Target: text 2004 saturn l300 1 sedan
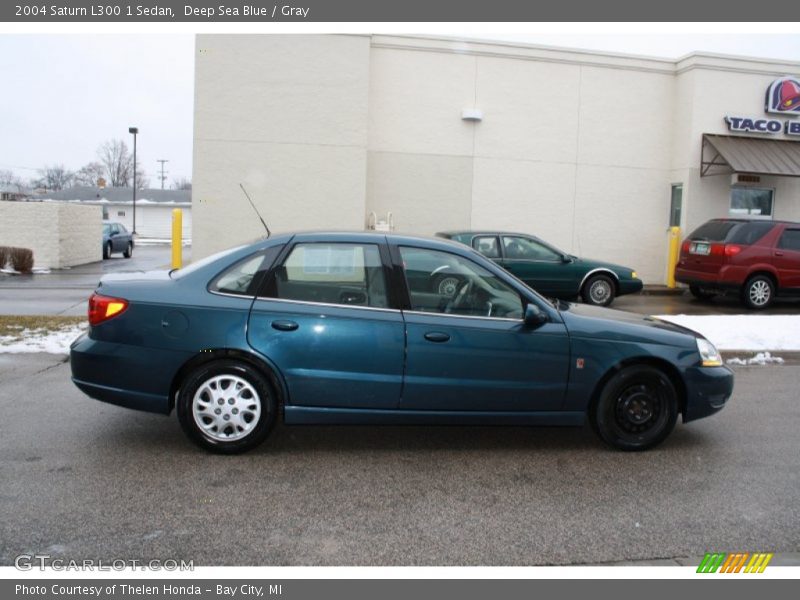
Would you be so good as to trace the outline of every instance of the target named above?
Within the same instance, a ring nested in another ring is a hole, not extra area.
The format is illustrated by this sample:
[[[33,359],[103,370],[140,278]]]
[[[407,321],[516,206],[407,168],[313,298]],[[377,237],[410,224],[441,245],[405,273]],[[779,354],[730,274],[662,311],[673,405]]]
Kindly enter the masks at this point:
[[[655,319],[602,308],[548,301],[469,247],[443,240],[371,233],[305,233],[280,235],[209,257],[179,271],[104,276],[89,304],[90,329],[70,347],[73,382],[90,397],[130,408],[168,414],[174,409],[187,436],[204,448],[227,453],[245,451],[265,440],[279,413],[287,424],[447,424],[582,425],[587,418],[599,436],[610,445],[625,450],[644,450],[665,440],[680,413],[685,423],[720,411],[733,391],[733,376],[711,343],[695,332]],[[456,292],[441,294],[436,283],[442,270],[460,274]]]

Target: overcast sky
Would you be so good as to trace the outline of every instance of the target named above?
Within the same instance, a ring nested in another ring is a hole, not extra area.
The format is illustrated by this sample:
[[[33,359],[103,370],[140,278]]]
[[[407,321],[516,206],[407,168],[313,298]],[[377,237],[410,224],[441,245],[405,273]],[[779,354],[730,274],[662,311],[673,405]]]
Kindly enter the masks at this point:
[[[63,164],[72,171],[95,159],[97,147],[109,138],[121,138],[132,144],[128,126],[138,126],[138,160],[150,177],[152,186],[157,186],[158,159],[167,159],[168,185],[174,178],[191,177],[194,41],[192,34],[127,35],[0,35],[0,71],[3,75],[0,101],[0,169],[9,169],[26,179],[36,175],[36,169],[46,164]],[[696,51],[703,51],[800,61],[800,35],[741,35],[723,34],[701,35],[523,35],[483,35],[488,39],[560,46],[674,58]]]

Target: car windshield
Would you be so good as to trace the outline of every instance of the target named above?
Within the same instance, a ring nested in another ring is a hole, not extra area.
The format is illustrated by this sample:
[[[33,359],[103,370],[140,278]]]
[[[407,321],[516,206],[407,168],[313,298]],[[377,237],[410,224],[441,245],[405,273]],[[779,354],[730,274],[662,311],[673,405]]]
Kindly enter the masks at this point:
[[[108,234],[110,232],[111,228],[110,224],[103,224],[103,232],[104,234]]]

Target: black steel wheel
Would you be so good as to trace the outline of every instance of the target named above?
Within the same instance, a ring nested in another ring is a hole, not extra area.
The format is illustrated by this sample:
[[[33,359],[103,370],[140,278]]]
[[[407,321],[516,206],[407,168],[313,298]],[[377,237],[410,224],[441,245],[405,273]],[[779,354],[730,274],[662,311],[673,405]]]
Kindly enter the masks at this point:
[[[676,390],[669,377],[661,370],[648,365],[634,365],[622,369],[607,382],[593,408],[590,412],[590,419],[593,427],[601,439],[610,445],[621,450],[632,451],[643,450],[654,447],[663,441],[673,429],[678,416],[678,398]]]

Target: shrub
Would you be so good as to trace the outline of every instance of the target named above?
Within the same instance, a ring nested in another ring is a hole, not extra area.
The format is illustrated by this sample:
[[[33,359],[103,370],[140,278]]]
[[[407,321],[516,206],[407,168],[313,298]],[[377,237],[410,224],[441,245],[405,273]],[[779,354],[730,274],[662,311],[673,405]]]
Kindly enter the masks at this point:
[[[0,246],[0,269],[6,268],[6,266],[9,260],[11,248],[4,246]]]
[[[34,260],[32,250],[25,248],[10,248],[11,262],[13,269],[22,273],[29,273],[33,270]]]

